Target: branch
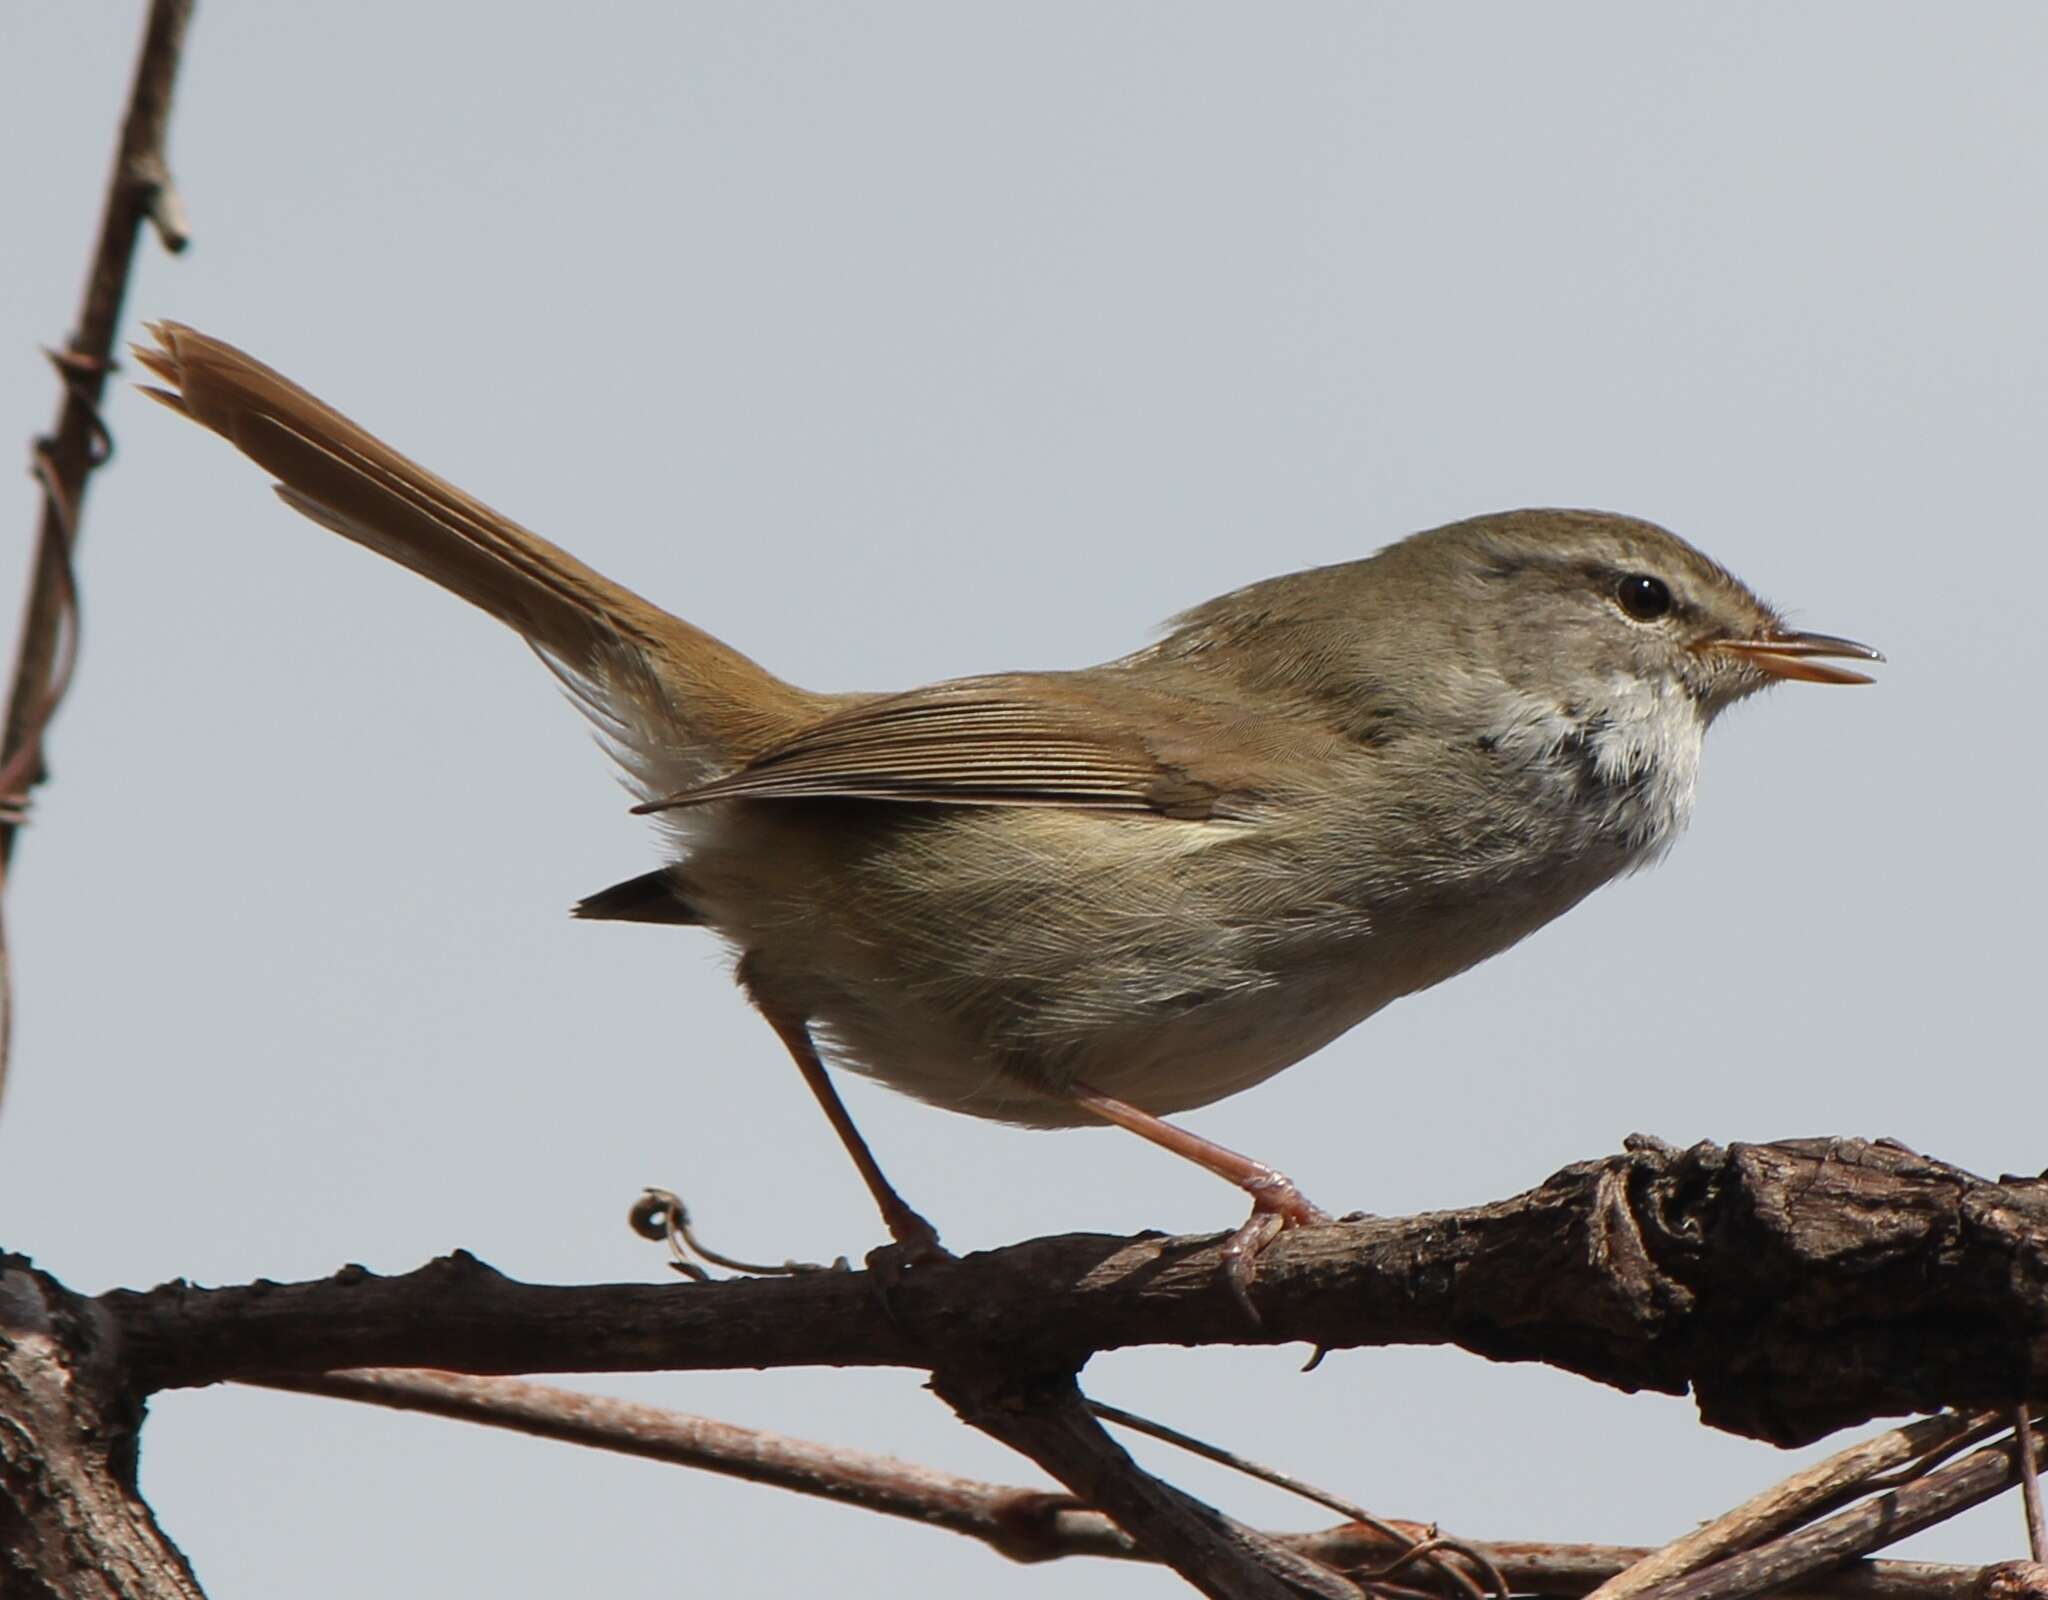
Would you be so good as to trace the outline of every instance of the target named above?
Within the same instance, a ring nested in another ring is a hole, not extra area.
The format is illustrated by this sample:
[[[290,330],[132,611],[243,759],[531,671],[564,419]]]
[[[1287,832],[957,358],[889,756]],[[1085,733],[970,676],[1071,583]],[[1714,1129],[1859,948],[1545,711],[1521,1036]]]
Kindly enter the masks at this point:
[[[1636,1140],[1627,1154],[1572,1166],[1528,1193],[1490,1205],[1405,1219],[1361,1219],[1285,1234],[1265,1254],[1251,1292],[1261,1323],[1249,1325],[1220,1267],[1217,1238],[1056,1236],[897,1274],[882,1289],[874,1273],[819,1273],[790,1279],[564,1288],[516,1283],[461,1252],[395,1279],[351,1268],[324,1282],[201,1290],[183,1284],[103,1295],[135,1383],[144,1390],[362,1366],[420,1366],[483,1373],[892,1365],[931,1370],[963,1355],[1012,1375],[1075,1372],[1096,1351],[1152,1344],[1455,1344],[1491,1359],[1542,1361],[1629,1391],[1693,1392],[1708,1424],[1782,1444],[1802,1443],[1879,1415],[2018,1404],[2048,1394],[2048,1181],[1982,1179],[1891,1144],[1817,1140],[1679,1151]]]
[[[56,364],[66,384],[55,432],[35,445],[36,467],[46,489],[39,542],[0,757],[9,780],[0,791],[14,805],[43,777],[39,740],[62,682],[56,666],[71,604],[70,558],[88,476],[106,459],[105,429],[98,415],[137,241],[145,220],[155,217],[167,248],[181,251],[188,241],[184,231],[164,224],[180,214],[164,151],[172,92],[194,0],[153,0],[77,325]],[[0,868],[9,860],[19,822],[18,815],[0,815]]]
[[[1880,1475],[1905,1470],[1983,1439],[2001,1426],[1994,1413],[1949,1413],[1916,1421],[1842,1450],[1785,1480],[1678,1539],[1603,1584],[1594,1592],[1593,1600],[1628,1600],[1797,1528],[1851,1496],[1861,1494]]]
[[[1011,1560],[1027,1563],[1077,1556],[1148,1560],[1127,1533],[1071,1496],[966,1477],[890,1457],[676,1412],[667,1408],[531,1382],[385,1368],[266,1380],[260,1386],[447,1417],[773,1486],[971,1537]],[[1715,1522],[1708,1552],[1726,1554],[1738,1547],[1729,1540],[1780,1531],[1843,1493],[1868,1493],[1872,1473],[1918,1468],[1929,1455],[1966,1446],[1979,1436],[1982,1414],[1927,1418],[1856,1444],[1795,1475]],[[1454,1538],[1503,1575],[1514,1594],[1561,1597],[1640,1592],[1639,1574],[1658,1582],[1683,1570],[1702,1547],[1690,1536],[1661,1551],[1625,1546]],[[1971,1566],[1864,1560],[1816,1573],[1780,1594],[1836,1600],[1985,1600],[1986,1569]],[[1311,1532],[1268,1532],[1266,1538],[1338,1572],[1382,1567],[1430,1539],[1441,1545],[1448,1538],[1432,1525],[1378,1518],[1379,1528],[1352,1521]],[[1432,1593],[1463,1594],[1413,1565],[1405,1581]]]
[[[1826,1569],[1847,1555],[1904,1539],[2012,1486],[2020,1479],[2022,1454],[2040,1451],[2042,1436],[2030,1429],[2025,1440],[2017,1436],[1996,1442],[1903,1485],[1754,1550],[1735,1555],[1656,1591],[1661,1600],[1739,1600]]]
[[[88,477],[111,456],[110,442],[99,411],[138,235],[146,219],[154,221],[167,248],[182,251],[187,240],[164,152],[172,92],[194,0],[152,0],[79,318],[64,351],[50,354],[65,388],[56,428],[32,447],[33,470],[44,491],[35,565],[31,576],[4,732],[0,730],[0,889],[31,790],[46,777],[41,739],[66,688],[77,646],[77,600],[72,562]],[[4,1085],[9,1005],[4,941],[0,941],[0,1085]]]
[[[969,1536],[1020,1563],[1084,1554],[1130,1559],[1138,1555],[1130,1538],[1099,1513],[1083,1508],[1069,1495],[969,1478],[862,1450],[833,1446],[635,1402],[517,1380],[408,1369],[373,1369],[255,1380],[261,1387],[343,1399],[456,1419],[740,1478]]]
[[[1069,1375],[1020,1378],[999,1368],[964,1362],[937,1368],[932,1387],[964,1420],[1037,1462],[1085,1503],[1105,1513],[1148,1554],[1170,1566],[1204,1594],[1219,1600],[1291,1600],[1298,1595],[1332,1600],[1361,1600],[1361,1591],[1337,1573],[1196,1500],[1142,1469],[1105,1431]]]
[[[107,1357],[112,1328],[101,1317],[80,1313],[78,1300],[22,1260],[9,1257],[0,1284],[0,1590],[27,1600],[199,1600],[200,1590],[182,1556],[161,1532],[135,1489],[135,1450],[141,1408],[105,1381],[119,1370]]]

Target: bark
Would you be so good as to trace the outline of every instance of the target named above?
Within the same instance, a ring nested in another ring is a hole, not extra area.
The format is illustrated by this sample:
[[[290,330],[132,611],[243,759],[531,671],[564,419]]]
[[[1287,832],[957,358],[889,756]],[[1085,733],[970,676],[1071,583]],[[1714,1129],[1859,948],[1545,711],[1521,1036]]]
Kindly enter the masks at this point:
[[[195,1600],[201,1593],[180,1552],[163,1535],[135,1489],[136,1437],[143,1409],[118,1386],[114,1326],[89,1303],[70,1295],[19,1257],[0,1258],[0,1593],[23,1600]]]
[[[562,1288],[516,1283],[461,1252],[395,1279],[352,1268],[324,1281],[202,1290],[183,1285],[101,1296],[139,1390],[364,1366],[426,1366],[477,1374],[882,1364],[938,1371],[967,1364],[1035,1380],[1076,1373],[1094,1352],[1136,1345],[1305,1342],[1334,1349],[1404,1343],[1455,1344],[1491,1359],[1542,1361],[1626,1390],[1692,1391],[1709,1425],[1789,1446],[1883,1415],[2016,1404],[2048,1395],[2048,1181],[1983,1179],[1891,1144],[1829,1139],[1676,1151],[1639,1139],[1625,1154],[1571,1166],[1531,1192],[1495,1204],[1404,1219],[1361,1218],[1285,1234],[1265,1254],[1250,1295],[1260,1321],[1249,1321],[1218,1267],[1218,1238],[1059,1236],[906,1271],[821,1273],[791,1279]]]

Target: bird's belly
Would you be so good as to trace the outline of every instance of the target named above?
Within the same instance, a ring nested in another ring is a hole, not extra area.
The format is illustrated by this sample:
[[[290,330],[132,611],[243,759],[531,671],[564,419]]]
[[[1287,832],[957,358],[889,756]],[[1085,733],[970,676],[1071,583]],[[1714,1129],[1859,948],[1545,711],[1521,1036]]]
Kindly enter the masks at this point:
[[[1294,893],[1221,830],[1062,812],[954,812],[907,819],[902,810],[821,812],[777,806],[732,817],[726,838],[713,830],[685,865],[693,904],[742,954],[742,976],[763,1007],[806,1021],[833,1062],[948,1110],[1035,1127],[1092,1124],[1060,1091],[1077,1082],[1159,1115],[1198,1107],[1253,1085],[1311,1054],[1394,999],[1433,984],[1508,945],[1583,894],[1592,881],[1537,898],[1478,891],[1428,905]]]
[[[1048,1039],[1044,1051],[990,1049],[983,1030],[952,1014],[896,1006],[879,1022],[865,1007],[822,1007],[814,1020],[837,1062],[918,1098],[955,1111],[1028,1127],[1090,1126],[1100,1120],[1057,1092],[1060,1085],[1077,1082],[1160,1116],[1202,1106],[1259,1083],[1313,1053],[1394,997],[1354,984],[1336,992],[1308,994],[1293,986],[1228,997],[1178,1012],[1136,1008],[1122,1020],[1106,1021],[1084,1034]]]

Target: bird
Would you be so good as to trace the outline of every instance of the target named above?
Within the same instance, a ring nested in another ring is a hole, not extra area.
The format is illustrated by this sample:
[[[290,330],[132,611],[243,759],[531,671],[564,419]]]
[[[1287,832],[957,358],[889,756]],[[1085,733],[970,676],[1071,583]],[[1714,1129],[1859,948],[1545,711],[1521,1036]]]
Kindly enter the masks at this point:
[[[1485,514],[1413,534],[1362,558],[1258,581],[1184,611],[1153,642],[1099,667],[981,674],[892,693],[811,691],[785,681],[720,639],[654,605],[417,464],[252,356],[184,325],[160,321],[136,350],[157,400],[222,436],[274,478],[277,496],[311,521],[408,568],[511,626],[567,689],[663,836],[666,863],[583,898],[578,918],[706,928],[730,948],[738,982],[796,1062],[909,1260],[944,1255],[938,1232],[891,1184],[839,1098],[827,1062],[946,1110],[1031,1128],[1117,1124],[1241,1187],[1253,1206],[1224,1249],[1240,1275],[1279,1231],[1326,1217],[1284,1173],[1164,1119],[1249,1088],[1315,1052],[1396,999],[1433,986],[1514,945],[1609,881],[1658,860],[1688,824],[1705,732],[1722,711],[1775,682],[1870,683],[1846,662],[1883,660],[1858,641],[1796,629],[1724,568],[1662,526],[1607,511],[1532,508]]]

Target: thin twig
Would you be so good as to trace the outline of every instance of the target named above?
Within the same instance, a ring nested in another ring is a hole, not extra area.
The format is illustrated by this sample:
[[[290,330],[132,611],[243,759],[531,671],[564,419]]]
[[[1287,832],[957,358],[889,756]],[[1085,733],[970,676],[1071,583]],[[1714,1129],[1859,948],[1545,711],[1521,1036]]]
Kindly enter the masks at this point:
[[[1856,1444],[1788,1478],[1662,1548],[1595,1589],[1592,1600],[1625,1600],[1733,1555],[1807,1521],[1877,1475],[1906,1464],[1922,1462],[1930,1454],[1988,1424],[1996,1425],[1996,1413],[1946,1414],[1917,1421]]]
[[[1975,1413],[1975,1424],[1919,1458],[1907,1462],[1893,1471],[1876,1475],[1855,1486],[1853,1493],[1845,1492],[1838,1505],[1858,1496],[1884,1493],[1917,1480],[1965,1451],[1981,1444],[2012,1426],[2009,1414],[1992,1410]]]
[[[2026,1409],[2022,1408],[2015,1413],[2017,1435],[2022,1445],[2019,1454],[2020,1482],[2031,1559],[2037,1564],[2048,1563],[2048,1513],[2044,1513],[2043,1497],[2033,1430]]]
[[[320,1395],[452,1418],[715,1472],[918,1522],[981,1540],[1014,1560],[1029,1561],[1080,1553],[1129,1558],[1137,1554],[1126,1534],[1064,1493],[1003,1485],[949,1474],[884,1455],[771,1433],[652,1406],[517,1379],[483,1378],[425,1369],[362,1369],[249,1381],[266,1388]]]
[[[990,1483],[859,1450],[816,1443],[642,1404],[522,1380],[472,1377],[420,1369],[367,1369],[247,1382],[257,1386],[421,1412],[744,1479],[966,1535],[1015,1561],[1031,1562],[1070,1557],[1149,1561],[1113,1522],[1061,1492]],[[1646,1548],[1561,1542],[1457,1540],[1501,1573],[1515,1595],[1583,1596],[1655,1552]],[[1980,1568],[1929,1563],[1861,1561],[1791,1591],[1812,1600],[1977,1600]],[[1431,1534],[1426,1524],[1377,1518],[1371,1526],[1352,1521],[1314,1532],[1271,1533],[1273,1541],[1342,1571],[1383,1564]]]
[[[2001,1493],[2019,1481],[2022,1440],[2015,1434],[1882,1495],[1867,1499],[1829,1518],[1722,1561],[1653,1591],[1658,1600],[1741,1600],[1806,1578],[1842,1561],[1887,1546]]]
[[[1462,1594],[1473,1600],[1482,1600],[1489,1588],[1500,1600],[1508,1600],[1509,1589],[1505,1579],[1483,1556],[1457,1541],[1446,1540],[1430,1529],[1411,1539],[1392,1523],[1346,1498],[1297,1477],[1137,1414],[1091,1399],[1089,1409],[1099,1418],[1137,1431],[1317,1503],[1385,1536],[1398,1547],[1398,1553],[1374,1573],[1353,1575],[1382,1579],[1416,1559],[1426,1558]],[[1452,1561],[1438,1559],[1438,1553],[1463,1556],[1479,1569],[1486,1583],[1482,1586]]]
[[[173,88],[194,0],[152,0],[78,321],[62,352],[51,353],[63,379],[64,396],[53,432],[32,447],[33,471],[45,493],[5,727],[0,732],[0,892],[32,789],[46,777],[42,738],[60,703],[76,653],[79,614],[72,562],[88,478],[110,455],[107,430],[99,412],[138,236],[145,220],[154,217],[166,245],[176,251],[186,242],[164,151]],[[4,930],[0,930],[0,1089],[4,1089],[12,1006]]]
[[[933,1371],[932,1389],[968,1423],[1022,1453],[1065,1485],[1078,1499],[1106,1513],[1143,1548],[1214,1600],[1292,1600],[1303,1595],[1335,1600],[1363,1600],[1359,1588],[1333,1570],[1240,1523],[1145,1471],[1102,1428],[1070,1375],[1052,1374],[1026,1381],[997,1369],[984,1372],[962,1364],[942,1364]]]

